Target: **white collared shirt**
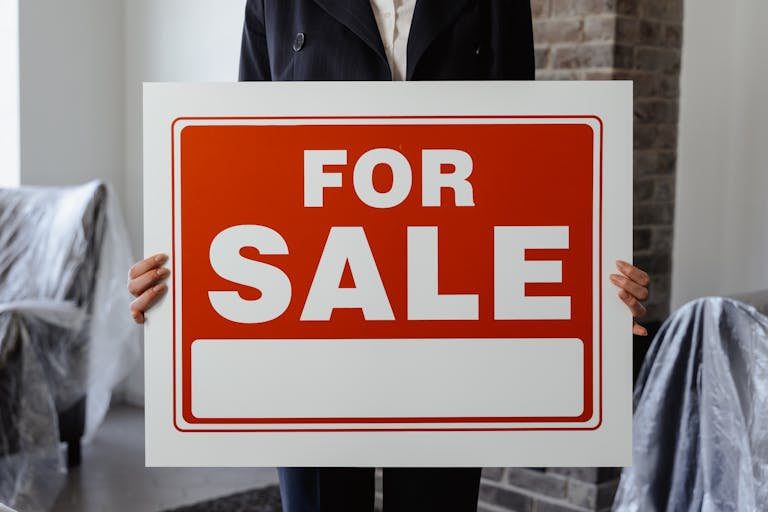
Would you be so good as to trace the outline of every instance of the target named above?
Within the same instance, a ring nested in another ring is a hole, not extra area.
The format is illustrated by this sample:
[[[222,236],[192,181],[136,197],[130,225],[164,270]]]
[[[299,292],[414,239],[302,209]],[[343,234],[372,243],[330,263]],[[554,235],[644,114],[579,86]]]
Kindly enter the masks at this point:
[[[398,81],[406,80],[407,53],[407,44],[416,0],[370,0],[371,5],[383,43],[393,80]]]

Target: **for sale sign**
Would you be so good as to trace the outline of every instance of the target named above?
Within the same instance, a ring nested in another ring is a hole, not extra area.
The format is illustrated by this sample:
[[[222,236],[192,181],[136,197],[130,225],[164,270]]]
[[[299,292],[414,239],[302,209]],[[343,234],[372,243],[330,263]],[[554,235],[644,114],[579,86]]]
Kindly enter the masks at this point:
[[[147,85],[145,89],[145,252],[168,252],[172,273],[170,292],[147,323],[147,463],[154,465],[621,465],[629,462],[631,409],[631,321],[606,278],[616,258],[631,258],[631,86],[625,83],[532,84],[528,83]]]

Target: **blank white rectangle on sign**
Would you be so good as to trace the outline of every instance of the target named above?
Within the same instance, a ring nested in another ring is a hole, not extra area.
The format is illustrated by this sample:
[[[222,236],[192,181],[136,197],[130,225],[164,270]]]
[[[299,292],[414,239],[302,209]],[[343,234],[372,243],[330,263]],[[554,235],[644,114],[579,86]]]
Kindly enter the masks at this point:
[[[192,346],[191,384],[192,412],[196,418],[331,418],[576,417],[582,414],[584,405],[584,363],[583,342],[578,339],[482,339],[234,340],[196,340]]]

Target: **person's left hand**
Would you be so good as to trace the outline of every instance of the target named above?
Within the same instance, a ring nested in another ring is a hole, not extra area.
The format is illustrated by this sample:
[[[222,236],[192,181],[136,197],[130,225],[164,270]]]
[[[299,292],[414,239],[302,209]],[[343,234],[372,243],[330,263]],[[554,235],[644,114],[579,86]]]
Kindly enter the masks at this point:
[[[617,260],[616,265],[621,274],[610,274],[610,281],[619,288],[618,296],[627,306],[632,314],[633,318],[641,318],[646,314],[646,308],[640,303],[648,298],[648,285],[650,281],[648,274],[642,270],[622,260]],[[647,336],[647,330],[642,326],[633,320],[633,326],[632,331],[634,335]]]

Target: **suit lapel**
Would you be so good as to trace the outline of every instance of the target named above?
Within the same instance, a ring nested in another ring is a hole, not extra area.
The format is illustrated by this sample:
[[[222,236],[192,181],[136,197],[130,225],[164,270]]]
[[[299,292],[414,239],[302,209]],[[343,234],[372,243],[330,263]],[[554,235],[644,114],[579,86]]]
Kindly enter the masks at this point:
[[[381,57],[389,70],[386,56],[381,38],[369,0],[314,0],[317,4],[333,17],[348,28],[360,38]]]
[[[469,0],[417,0],[415,8],[407,45],[407,62],[406,79],[411,80],[420,59],[433,40],[458,16]],[[362,4],[364,0],[359,0]]]

